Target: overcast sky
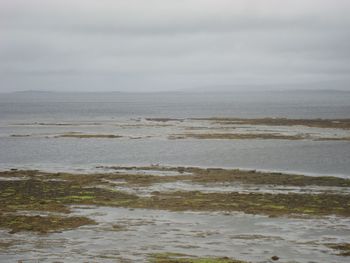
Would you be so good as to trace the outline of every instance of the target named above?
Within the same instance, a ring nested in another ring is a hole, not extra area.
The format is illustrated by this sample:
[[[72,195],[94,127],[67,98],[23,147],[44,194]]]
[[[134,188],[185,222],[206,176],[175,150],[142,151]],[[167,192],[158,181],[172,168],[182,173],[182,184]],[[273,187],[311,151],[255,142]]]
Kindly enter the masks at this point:
[[[256,87],[263,88],[272,87],[285,88],[293,86],[300,88],[316,87],[334,89],[350,89],[350,0],[150,0],[0,0],[0,91],[36,90],[59,91],[146,91],[200,89],[213,89],[223,87],[234,89]]]

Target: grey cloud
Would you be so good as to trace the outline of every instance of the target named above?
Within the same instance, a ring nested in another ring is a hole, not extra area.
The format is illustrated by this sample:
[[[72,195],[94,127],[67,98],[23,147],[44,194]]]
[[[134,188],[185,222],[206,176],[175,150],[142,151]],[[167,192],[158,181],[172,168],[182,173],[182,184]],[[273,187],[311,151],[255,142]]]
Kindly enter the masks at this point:
[[[350,39],[350,20],[346,14],[350,9],[349,2],[340,0],[332,1],[282,1],[266,1],[266,5],[261,5],[259,1],[198,1],[194,0],[182,1],[121,1],[60,1],[45,2],[39,1],[24,1],[14,0],[13,3],[0,1],[0,90],[37,89],[53,90],[58,88],[63,89],[91,90],[98,89],[103,85],[105,90],[168,90],[176,88],[180,85],[185,88],[201,85],[232,85],[237,83],[246,84],[293,83],[321,81],[339,81],[345,83],[350,81],[350,53],[347,46]]]

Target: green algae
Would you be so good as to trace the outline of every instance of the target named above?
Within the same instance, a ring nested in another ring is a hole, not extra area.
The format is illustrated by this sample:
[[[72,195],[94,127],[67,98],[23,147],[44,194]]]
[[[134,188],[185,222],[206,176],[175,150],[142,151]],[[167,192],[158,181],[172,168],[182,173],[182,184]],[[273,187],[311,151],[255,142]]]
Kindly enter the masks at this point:
[[[309,176],[293,174],[288,174],[276,172],[261,172],[253,170],[226,169],[218,168],[213,168],[183,167],[168,167],[158,166],[136,167],[117,167],[108,167],[117,170],[144,170],[167,171],[175,171],[180,173],[182,175],[170,176],[138,175],[124,174],[118,174],[112,175],[107,179],[124,179],[128,184],[137,185],[148,185],[156,183],[160,183],[182,181],[189,181],[195,183],[211,183],[234,182],[258,185],[270,185],[293,186],[319,186],[350,187],[350,179],[328,176]]]
[[[70,205],[98,205],[133,208],[156,209],[175,211],[204,211],[243,212],[251,214],[261,214],[271,216],[295,216],[299,215],[320,216],[332,215],[345,216],[350,216],[350,194],[307,194],[291,193],[283,194],[261,193],[241,193],[237,192],[223,193],[205,193],[197,191],[157,192],[152,192],[150,197],[142,197],[124,192],[113,190],[113,180],[122,180],[126,186],[142,186],[146,187],[156,183],[175,182],[184,180],[196,183],[225,182],[241,182],[255,184],[296,185],[300,186],[309,185],[343,186],[348,187],[350,180],[332,177],[310,177],[298,175],[286,175],[278,173],[262,173],[250,171],[216,169],[186,168],[182,167],[172,168],[158,167],[158,169],[178,171],[184,175],[165,176],[145,175],[136,175],[124,173],[106,174],[91,174],[47,173],[36,171],[14,171],[0,172],[0,176],[11,178],[27,178],[23,180],[0,180],[0,201],[2,205],[0,209],[0,227],[9,228],[13,231],[31,231],[42,232],[56,230],[54,222],[63,222],[58,224],[64,229],[81,226],[71,222],[68,216],[60,216],[60,218],[44,217],[32,217],[24,215],[19,216],[17,212],[26,211],[38,211],[70,214]],[[48,230],[40,229],[40,224],[49,225]],[[92,223],[87,219],[78,221],[84,223]],[[147,169],[155,169],[154,166]]]
[[[350,195],[316,194],[318,195],[306,194],[280,194],[254,193],[244,194],[235,192],[229,193],[204,193],[196,191],[186,192],[177,192],[154,193],[154,195],[148,198],[140,198],[131,204],[134,208],[144,208],[161,209],[173,211],[238,211],[253,214],[263,214],[271,216],[289,216],[298,215],[323,216],[327,215],[350,216]]]
[[[123,193],[115,192],[93,187],[91,188],[84,188],[88,185],[80,184],[76,181],[47,181],[43,174],[39,173],[36,179],[34,175],[35,172],[25,173],[32,176],[29,180],[15,181],[0,181],[0,201],[2,205],[0,208],[0,227],[11,229],[11,233],[22,231],[32,231],[42,233],[60,230],[64,230],[78,227],[82,225],[95,223],[94,221],[84,217],[52,216],[37,216],[19,215],[15,213],[23,211],[37,211],[61,213],[71,213],[68,205],[77,204],[100,204],[107,205],[110,203],[117,206],[125,205],[125,199],[129,201],[136,197]],[[52,175],[47,176],[52,178]]]
[[[327,186],[346,187],[350,187],[350,180],[343,178],[328,176],[307,176],[303,175],[287,174],[272,172],[259,172],[254,170],[246,171],[236,169],[232,170],[229,170],[217,168],[202,169],[198,168],[187,168],[186,172],[194,173],[194,177],[192,179],[193,182],[201,182],[205,183],[216,182],[238,182],[250,184],[263,185],[270,185],[293,186],[307,186],[311,185],[318,186]]]
[[[95,224],[95,221],[92,220],[85,217],[73,217],[51,216],[32,216],[24,215],[4,214],[0,214],[0,227],[10,229],[10,233],[16,233],[22,231],[27,231],[38,232],[42,234],[64,230],[76,228],[82,226],[82,225]]]

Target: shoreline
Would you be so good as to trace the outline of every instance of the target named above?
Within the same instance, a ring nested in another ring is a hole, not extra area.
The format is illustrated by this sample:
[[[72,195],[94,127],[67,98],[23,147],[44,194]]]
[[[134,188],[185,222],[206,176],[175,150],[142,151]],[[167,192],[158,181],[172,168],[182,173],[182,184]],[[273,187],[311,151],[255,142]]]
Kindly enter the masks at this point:
[[[190,165],[162,164],[141,164],[135,165],[128,163],[119,163],[118,165],[111,163],[105,163],[103,164],[94,164],[90,167],[86,166],[87,165],[73,167],[69,169],[65,168],[70,165],[62,165],[50,168],[49,165],[33,165],[31,164],[19,166],[11,165],[0,166],[0,173],[4,172],[20,170],[28,171],[30,170],[34,170],[42,172],[54,173],[58,172],[83,174],[106,173],[113,173],[113,167],[119,166],[126,167],[135,167],[140,168],[150,166],[150,167],[154,166],[174,168],[181,166],[182,167],[188,168],[215,169],[237,170],[246,171],[254,171],[260,173],[276,173],[296,175],[300,175],[314,177],[333,177],[346,179],[350,179],[350,174],[332,173],[322,173],[302,171],[293,170],[273,169],[263,169],[251,167],[227,166],[219,166]]]
[[[118,166],[109,168],[115,172],[105,173],[82,174],[76,173],[50,173],[33,170],[13,170],[0,173],[0,186],[2,190],[1,198],[6,212],[6,203],[12,211],[12,203],[21,207],[27,202],[23,197],[34,198],[34,203],[28,203],[39,209],[41,203],[59,205],[64,211],[64,205],[81,204],[90,204],[136,208],[145,208],[180,211],[192,210],[197,211],[240,211],[255,214],[265,214],[274,216],[298,214],[317,215],[331,215],[350,216],[350,209],[347,205],[347,197],[350,204],[350,196],[347,192],[341,193],[341,189],[350,189],[350,179],[331,177],[315,177],[291,174],[258,172],[254,170],[246,171],[236,169],[230,170],[220,168],[178,167],[151,166],[143,167],[129,167]],[[232,190],[222,192],[216,187],[218,184],[224,187],[233,186]],[[138,193],[140,189],[148,190],[149,194],[145,196]],[[293,187],[300,188],[301,192],[294,192]],[[189,189],[183,188],[183,183],[189,184]],[[261,191],[266,187],[271,190],[267,192]],[[210,187],[217,190],[206,192]],[[247,193],[242,193],[240,189],[246,189]],[[171,185],[170,191],[164,185]],[[203,190],[192,190],[196,187]],[[314,188],[318,191],[313,194]],[[320,203],[317,199],[324,200]],[[120,198],[125,201],[120,202]],[[213,201],[216,205],[212,206]]]
[[[350,190],[350,179],[331,177],[313,177],[302,175],[246,171],[235,169],[187,167],[167,167],[155,166],[108,167],[115,172],[90,174],[32,171],[23,170],[0,172],[0,230],[6,238],[0,240],[0,246],[6,247],[15,253],[21,245],[18,236],[21,240],[33,237],[49,240],[62,236],[69,240],[77,236],[86,235],[77,246],[87,245],[104,233],[107,243],[111,238],[129,240],[133,246],[138,245],[138,262],[168,263],[183,262],[199,263],[258,262],[262,256],[268,261],[273,257],[282,259],[280,262],[293,259],[292,254],[283,259],[286,255],[275,248],[274,242],[284,242],[284,246],[290,246],[290,239],[297,229],[302,237],[305,233],[305,225],[308,225],[310,234],[316,231],[350,231],[350,192],[340,193],[341,188]],[[312,239],[308,242],[295,240],[299,252],[317,248],[321,258],[325,256],[345,262],[350,253],[350,239],[346,237],[334,239],[325,238],[319,233],[319,239]],[[182,188],[182,182],[193,186],[210,187],[219,183],[224,188],[230,185],[246,188],[253,185],[253,192],[243,192],[236,190],[225,192],[207,192],[200,190]],[[248,254],[231,251],[231,243],[235,246],[256,247]],[[109,262],[100,247],[94,250],[99,256],[93,262]],[[148,246],[137,239],[137,233],[142,236],[147,233],[148,242],[153,242],[147,250],[142,249]],[[269,254],[259,255],[261,243],[268,248]],[[206,249],[207,243],[213,236],[217,236],[217,241],[213,242],[210,250]],[[127,258],[133,257],[133,250],[127,249],[121,254]],[[173,185],[176,189],[152,189],[167,184]],[[163,248],[159,242],[168,242],[170,232],[172,240],[171,244]],[[303,190],[299,192],[283,190],[287,186]],[[118,259],[120,255],[110,252],[110,258]],[[148,195],[139,194],[142,189],[149,189]],[[273,192],[269,193],[262,191],[266,186]],[[322,192],[304,192],[316,188]],[[205,222],[202,231],[197,228]],[[86,258],[86,255],[79,254],[78,258]],[[218,253],[222,245],[227,248]],[[275,226],[275,230],[271,234],[271,226]],[[0,255],[8,255],[0,249]],[[77,256],[75,251],[71,256]],[[136,192],[129,192],[132,188]],[[234,227],[231,232],[232,222]]]
[[[189,263],[273,262],[347,262],[350,252],[350,175],[347,171],[347,155],[348,143],[332,139],[348,137],[350,120],[344,120],[346,124],[333,124],[329,121],[311,124],[319,127],[284,125],[271,126],[260,122],[285,122],[283,118],[250,119],[250,123],[239,123],[242,119],[213,120],[207,119],[194,121],[190,118],[178,120],[162,118],[147,121],[143,119],[126,119],[120,124],[117,119],[106,122],[97,121],[93,123],[39,122],[34,125],[9,125],[5,133],[18,135],[33,134],[22,138],[2,138],[4,162],[0,165],[0,234],[0,258],[10,261],[19,261],[31,258],[44,261],[109,262],[113,260],[117,262]],[[304,140],[280,140],[283,133],[283,139],[302,138],[304,131],[306,135],[315,132],[315,138],[332,138],[327,142]],[[168,136],[173,134],[200,136],[204,140],[194,139],[171,141]],[[158,153],[165,153],[173,146],[178,146],[177,151],[164,158]],[[6,149],[17,149],[11,154],[17,158],[6,158]],[[324,127],[329,125],[345,125],[342,130]],[[262,167],[296,168],[301,170],[255,168]],[[30,155],[33,148],[41,154],[34,158]],[[254,137],[266,138],[275,136],[276,140],[258,140]],[[318,146],[314,150],[305,152],[304,147]],[[322,162],[329,156],[333,160],[330,164]],[[316,171],[340,171],[345,173],[311,172]],[[297,145],[295,153],[288,147]],[[192,146],[196,150],[185,155]],[[154,136],[149,140],[142,140],[146,136]],[[229,136],[232,140],[217,140]],[[251,161],[245,162],[244,158],[251,156]],[[117,135],[128,136],[119,140]],[[141,158],[150,154],[153,158]],[[286,158],[278,159],[280,153]],[[242,134],[251,134],[246,139]],[[232,160],[241,152],[236,161]],[[45,136],[56,139],[47,140]],[[301,119],[293,122],[302,123]]]

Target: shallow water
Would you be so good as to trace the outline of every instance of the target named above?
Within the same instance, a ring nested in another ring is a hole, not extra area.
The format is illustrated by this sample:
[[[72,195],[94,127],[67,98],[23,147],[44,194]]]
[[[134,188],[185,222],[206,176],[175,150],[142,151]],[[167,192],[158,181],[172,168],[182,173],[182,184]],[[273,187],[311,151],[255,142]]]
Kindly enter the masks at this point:
[[[336,175],[348,177],[350,173],[350,141],[317,141],[307,140],[297,141],[275,140],[168,140],[168,135],[189,132],[277,133],[293,135],[308,134],[315,137],[335,137],[349,136],[350,131],[300,127],[273,127],[259,126],[238,127],[234,125],[216,125],[207,121],[188,121],[154,122],[144,120],[150,117],[172,117],[181,118],[223,116],[248,118],[257,117],[323,118],[345,118],[350,116],[350,93],[324,92],[240,92],[229,94],[206,94],[196,93],[108,94],[1,94],[0,99],[0,169],[19,168],[48,170],[52,171],[65,169],[89,171],[100,165],[139,165],[162,164],[162,165],[242,168],[263,170],[288,171],[311,174]],[[125,136],[119,139],[100,139],[55,138],[56,136],[77,131],[84,134],[113,134]],[[10,137],[12,135],[29,135],[29,137]]]
[[[349,136],[349,131],[330,129],[308,128],[299,126],[289,127],[219,125],[204,121],[178,121],[162,122],[146,121],[150,117],[170,117],[181,118],[222,116],[248,118],[264,117],[315,118],[350,118],[350,93],[342,94],[325,92],[315,93],[256,92],[258,93],[214,94],[108,94],[0,95],[0,170],[17,169],[37,169],[54,172],[69,171],[82,173],[101,172],[117,172],[107,166],[148,166],[152,164],[179,166],[221,167],[294,172],[305,174],[332,175],[350,178],[350,141],[276,140],[168,140],[169,135],[187,133],[274,133],[292,135],[306,134],[314,138]],[[74,208],[74,214],[89,216],[98,222],[98,226],[85,226],[74,230],[45,235],[26,233],[9,234],[6,230],[0,230],[1,242],[14,242],[8,249],[0,249],[0,262],[13,262],[20,259],[24,262],[92,262],[145,262],[149,253],[160,252],[176,252],[201,256],[227,256],[255,262],[270,262],[271,256],[278,255],[281,262],[348,262],[347,258],[334,255],[336,251],[325,247],[325,243],[350,242],[350,219],[335,217],[308,219],[273,218],[240,214],[175,212],[101,207],[94,207],[90,209]],[[168,191],[179,190],[263,192],[308,192],[315,193],[333,191],[340,192],[338,188],[309,187],[305,188],[285,187],[261,187],[242,185],[198,185],[180,183],[153,185],[154,190]],[[90,138],[86,139],[55,137],[73,132],[87,134],[111,134],[125,136],[117,139]],[[158,171],[140,171],[144,174],[155,173],[161,176],[175,175]],[[149,189],[134,189],[137,194],[149,194]],[[115,231],[113,224],[125,227],[124,231]],[[122,180],[115,187],[122,187]]]
[[[29,138],[0,138],[0,169],[19,168],[50,170],[61,169],[92,169],[96,166],[105,165],[143,165],[147,166],[151,164],[182,166],[225,167],[242,168],[262,170],[289,171],[310,174],[338,175],[346,177],[350,176],[350,142],[330,141],[325,142],[317,141],[255,140],[198,140],[194,139],[182,140],[150,139],[131,140],[125,139],[87,139],[65,138],[50,139],[42,138]]]
[[[132,262],[145,262],[149,253],[166,252],[175,252],[201,256],[227,256],[257,262],[269,262],[270,257],[276,255],[280,257],[279,262],[348,262],[348,258],[335,255],[336,251],[328,248],[323,244],[341,242],[350,242],[350,223],[349,219],[334,217],[308,220],[304,219],[272,218],[235,213],[231,214],[213,213],[172,212],[136,209],[132,210],[120,208],[99,207],[90,209],[74,209],[74,214],[88,216],[100,223],[96,226],[87,226],[74,230],[46,235],[40,235],[21,233],[11,235],[1,230],[2,239],[8,241],[15,241],[16,245],[4,251],[0,251],[0,256],[3,262],[12,262],[16,260],[21,260],[34,259],[40,262],[51,262],[55,261],[74,262],[94,261],[101,262],[114,262],[123,259],[128,259]],[[121,231],[113,231],[113,225],[119,225],[126,228]]]
[[[199,184],[183,181],[164,183],[157,183],[147,187],[137,186],[125,186],[126,181],[116,180],[108,180],[108,182],[115,185],[112,189],[142,196],[151,196],[154,191],[164,192],[185,191],[199,191],[205,193],[228,193],[232,192],[247,193],[260,193],[283,194],[295,193],[304,194],[350,194],[350,187],[311,186],[313,185],[300,187],[292,186],[261,185],[253,184],[243,184],[235,182],[233,183],[228,182],[226,183],[213,183]]]

